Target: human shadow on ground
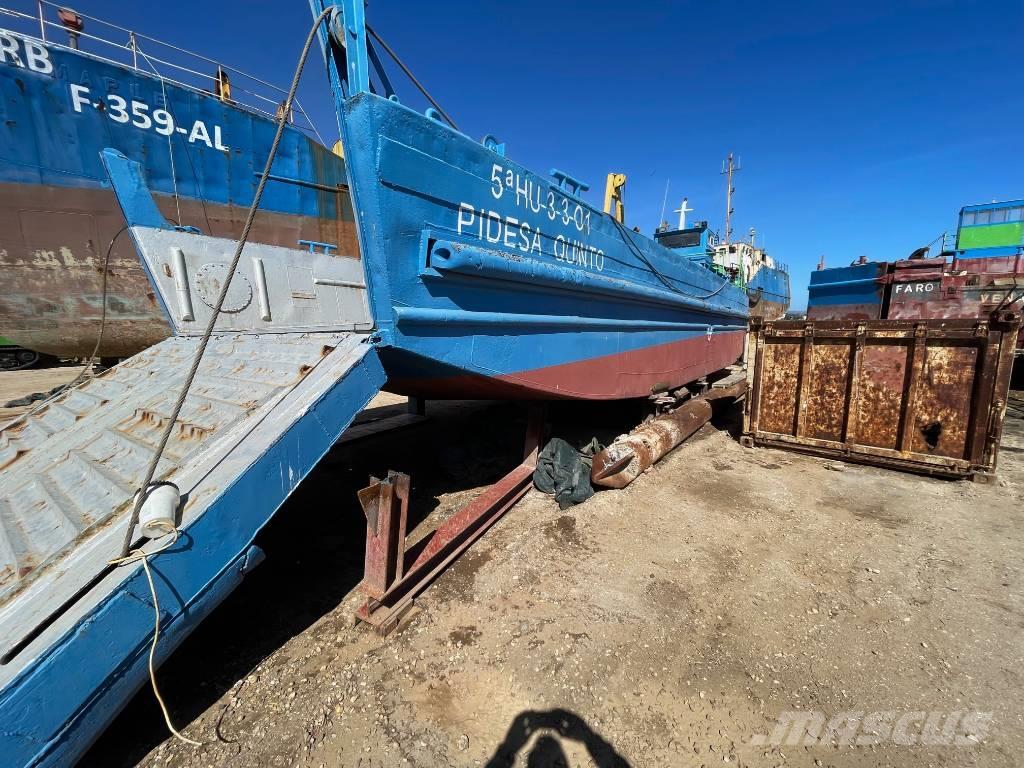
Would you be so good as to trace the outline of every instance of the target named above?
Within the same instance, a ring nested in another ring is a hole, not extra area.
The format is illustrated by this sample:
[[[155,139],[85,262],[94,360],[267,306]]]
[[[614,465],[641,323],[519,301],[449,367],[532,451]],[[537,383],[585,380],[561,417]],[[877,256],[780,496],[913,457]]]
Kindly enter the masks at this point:
[[[584,720],[574,713],[563,709],[541,711],[525,710],[516,716],[504,738],[486,764],[486,768],[509,768],[514,765],[520,753],[528,747],[533,736],[540,734],[526,754],[526,765],[530,768],[569,768],[568,759],[562,747],[562,742],[569,740],[583,744],[596,768],[630,768],[630,763],[605,739],[591,728]]]

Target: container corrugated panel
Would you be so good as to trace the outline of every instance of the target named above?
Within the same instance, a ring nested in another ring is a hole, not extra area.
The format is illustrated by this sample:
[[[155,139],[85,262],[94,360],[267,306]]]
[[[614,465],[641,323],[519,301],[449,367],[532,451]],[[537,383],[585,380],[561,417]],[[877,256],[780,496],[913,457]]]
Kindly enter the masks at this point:
[[[748,398],[745,405],[744,438],[745,444],[788,448],[836,458],[937,475],[982,478],[994,473],[1012,366],[1015,340],[1020,318],[1008,313],[990,321],[958,320],[887,321],[795,321],[752,324],[749,340]]]
[[[129,510],[133,493],[141,484],[195,352],[199,339],[175,336],[62,395],[34,415],[19,420],[0,430],[0,608],[24,585]],[[184,465],[195,462],[218,439],[237,439],[274,399],[300,381],[327,353],[348,337],[355,344],[362,338],[345,334],[269,334],[265,336],[226,334],[213,337],[154,478],[173,479]]]

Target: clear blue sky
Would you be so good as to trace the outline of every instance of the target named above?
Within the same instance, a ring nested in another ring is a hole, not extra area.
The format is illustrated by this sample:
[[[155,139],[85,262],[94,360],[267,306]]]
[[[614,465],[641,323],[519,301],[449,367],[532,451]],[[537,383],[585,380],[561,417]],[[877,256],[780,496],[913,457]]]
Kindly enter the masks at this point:
[[[1024,1],[982,2],[662,2],[590,0],[516,0],[512,2],[435,2],[372,0],[367,11],[370,23],[400,54],[467,133],[476,138],[491,132],[507,143],[509,155],[537,172],[556,166],[591,183],[590,200],[600,206],[605,174],[613,170],[627,173],[627,221],[649,233],[658,223],[666,179],[670,180],[669,212],[687,195],[696,215],[722,228],[725,186],[719,171],[728,151],[740,155],[744,168],[736,178],[736,233],[756,227],[771,253],[791,266],[795,307],[805,306],[807,277],[822,253],[830,266],[848,263],[861,253],[879,259],[901,257],[954,225],[963,204],[1024,196]],[[311,18],[303,0],[283,2],[185,0],[129,4],[107,0],[86,0],[78,9],[209,54],[283,84],[289,79]],[[337,133],[318,53],[299,92],[330,140]]]

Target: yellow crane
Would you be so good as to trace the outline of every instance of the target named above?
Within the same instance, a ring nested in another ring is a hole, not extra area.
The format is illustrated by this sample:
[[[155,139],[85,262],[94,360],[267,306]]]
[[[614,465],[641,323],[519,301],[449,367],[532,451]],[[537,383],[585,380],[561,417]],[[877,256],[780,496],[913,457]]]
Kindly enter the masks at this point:
[[[607,175],[604,207],[604,212],[610,214],[620,223],[624,223],[625,212],[624,199],[624,189],[626,182],[626,175],[621,173],[610,173]]]

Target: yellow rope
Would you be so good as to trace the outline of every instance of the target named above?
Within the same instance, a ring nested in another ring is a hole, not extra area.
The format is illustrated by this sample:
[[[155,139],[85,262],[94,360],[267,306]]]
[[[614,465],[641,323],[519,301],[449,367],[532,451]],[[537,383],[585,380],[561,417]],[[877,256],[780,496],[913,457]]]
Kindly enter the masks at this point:
[[[150,588],[154,609],[155,624],[152,642],[150,648],[148,660],[148,667],[152,688],[163,715],[167,727],[172,735],[181,741],[194,746],[202,746],[202,743],[188,738],[180,733],[172,723],[167,706],[159,691],[155,674],[154,659],[160,633],[160,611],[157,594],[148,561],[149,557],[165,550],[172,546],[177,542],[179,535],[178,529],[168,524],[163,524],[168,533],[172,533],[172,539],[150,553],[140,549],[134,549],[127,556],[108,561],[110,565],[115,565],[137,561],[141,561]]]

